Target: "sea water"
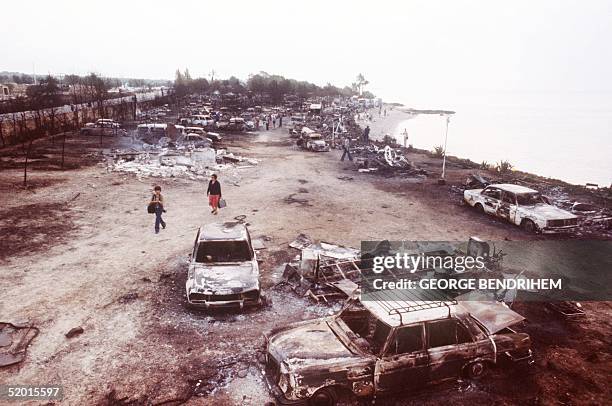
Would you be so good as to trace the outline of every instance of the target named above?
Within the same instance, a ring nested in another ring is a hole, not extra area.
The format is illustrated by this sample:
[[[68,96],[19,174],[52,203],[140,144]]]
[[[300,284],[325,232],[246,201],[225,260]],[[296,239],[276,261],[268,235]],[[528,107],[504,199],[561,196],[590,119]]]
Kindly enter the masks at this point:
[[[479,163],[483,161],[493,164],[506,159],[517,169],[578,184],[595,183],[601,186],[610,186],[612,182],[612,92],[556,92],[468,92],[458,95],[453,102],[442,103],[430,102],[423,104],[416,100],[406,103],[406,107],[451,110],[457,112],[449,118],[447,154],[470,159]],[[436,146],[443,145],[446,128],[446,116],[420,114],[406,119],[389,131],[403,144],[403,132],[408,132],[408,143],[415,147],[431,150]]]

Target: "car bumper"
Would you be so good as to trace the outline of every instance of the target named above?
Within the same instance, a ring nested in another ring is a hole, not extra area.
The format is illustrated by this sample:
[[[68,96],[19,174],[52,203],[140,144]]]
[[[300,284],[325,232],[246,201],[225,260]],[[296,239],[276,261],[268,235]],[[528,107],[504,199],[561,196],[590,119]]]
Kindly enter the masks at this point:
[[[242,309],[251,307],[262,306],[262,301],[261,297],[256,300],[250,300],[242,299],[238,300],[216,301],[188,301],[189,306],[194,308],[211,309]]]
[[[532,365],[534,362],[533,353],[531,349],[529,349],[526,354],[518,355],[514,355],[510,352],[505,352],[505,354],[508,358],[508,359],[514,363],[521,364]]]
[[[577,230],[578,229],[578,225],[571,225],[573,226],[553,227],[545,227],[540,230],[544,234],[558,234],[571,233]]]

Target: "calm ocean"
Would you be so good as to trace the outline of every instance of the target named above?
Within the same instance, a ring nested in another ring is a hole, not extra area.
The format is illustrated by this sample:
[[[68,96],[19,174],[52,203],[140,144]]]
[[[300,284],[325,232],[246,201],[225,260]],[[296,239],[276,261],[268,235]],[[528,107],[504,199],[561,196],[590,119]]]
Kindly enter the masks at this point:
[[[457,96],[455,102],[440,103],[434,100],[428,101],[413,100],[404,104],[408,107],[428,109],[445,109],[457,111],[450,121],[447,150],[449,154],[470,159],[477,162],[485,161],[492,163],[507,159],[518,169],[544,176],[560,179],[575,184],[594,183],[608,187],[612,182],[612,92],[467,92]],[[437,145],[443,144],[446,118],[436,115],[420,115],[399,123],[393,135],[398,135],[406,129],[409,136],[409,143],[419,148],[430,149]]]

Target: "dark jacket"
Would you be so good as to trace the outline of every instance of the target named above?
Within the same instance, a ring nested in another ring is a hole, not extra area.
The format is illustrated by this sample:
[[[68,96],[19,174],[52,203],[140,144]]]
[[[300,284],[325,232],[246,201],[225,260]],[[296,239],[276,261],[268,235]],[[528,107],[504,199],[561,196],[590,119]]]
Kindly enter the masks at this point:
[[[221,195],[221,187],[219,181],[215,181],[213,184],[212,181],[209,181],[207,192],[207,195]]]

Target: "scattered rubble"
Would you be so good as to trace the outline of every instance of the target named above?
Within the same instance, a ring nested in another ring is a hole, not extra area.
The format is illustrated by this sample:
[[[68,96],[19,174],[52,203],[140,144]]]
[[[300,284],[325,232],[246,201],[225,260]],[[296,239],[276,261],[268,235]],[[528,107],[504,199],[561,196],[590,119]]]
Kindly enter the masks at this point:
[[[183,149],[170,150],[165,148],[158,151],[144,151],[140,152],[128,151],[116,151],[111,154],[112,162],[107,169],[114,172],[133,173],[138,177],[152,177],[171,178],[184,177],[193,180],[206,178],[212,174],[227,170],[253,167],[259,163],[257,160],[238,156],[223,149],[215,150],[211,148]]]
[[[388,145],[381,147],[376,143],[372,143],[367,145],[356,147],[352,151],[359,172],[375,172],[387,175],[392,174],[398,174],[416,176],[427,176],[427,171],[417,167],[412,163],[402,154],[401,149],[395,149]]]

